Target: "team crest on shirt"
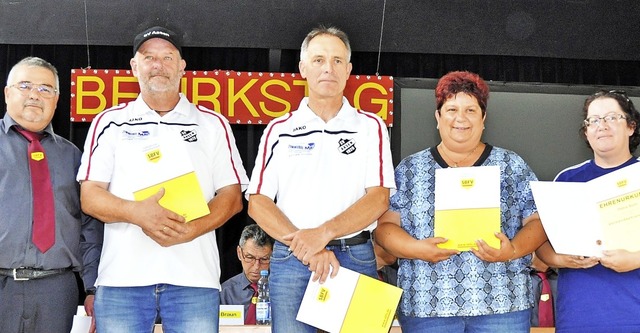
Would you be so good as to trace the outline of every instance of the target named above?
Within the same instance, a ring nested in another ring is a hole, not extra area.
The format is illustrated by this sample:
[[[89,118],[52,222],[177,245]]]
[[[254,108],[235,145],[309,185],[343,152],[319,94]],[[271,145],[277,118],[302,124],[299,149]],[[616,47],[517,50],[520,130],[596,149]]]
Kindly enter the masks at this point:
[[[342,153],[346,155],[352,154],[356,151],[356,147],[355,142],[353,139],[340,139],[339,141],[339,145],[338,150]]]
[[[183,130],[179,132],[183,138],[184,141],[189,142],[196,142],[197,140],[197,135],[195,131],[189,130]]]

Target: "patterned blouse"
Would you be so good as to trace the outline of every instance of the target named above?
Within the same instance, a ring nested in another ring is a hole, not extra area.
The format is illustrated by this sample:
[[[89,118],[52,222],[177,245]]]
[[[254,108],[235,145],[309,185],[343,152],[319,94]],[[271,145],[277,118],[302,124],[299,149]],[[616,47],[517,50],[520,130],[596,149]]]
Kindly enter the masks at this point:
[[[417,317],[437,317],[470,316],[497,314],[524,310],[533,307],[533,297],[528,267],[531,259],[530,255],[508,262],[489,263],[478,259],[470,250],[435,264],[420,260],[399,259],[398,285],[404,290],[401,301],[400,309],[403,315]],[[390,208],[401,215],[401,227],[417,240],[434,237],[435,170],[447,166],[435,147],[415,153],[404,159],[395,170],[397,192],[391,198]],[[499,166],[501,171],[501,231],[512,239],[522,226],[522,221],[537,211],[529,184],[538,178],[521,157],[514,152],[487,144],[483,153],[474,166]]]

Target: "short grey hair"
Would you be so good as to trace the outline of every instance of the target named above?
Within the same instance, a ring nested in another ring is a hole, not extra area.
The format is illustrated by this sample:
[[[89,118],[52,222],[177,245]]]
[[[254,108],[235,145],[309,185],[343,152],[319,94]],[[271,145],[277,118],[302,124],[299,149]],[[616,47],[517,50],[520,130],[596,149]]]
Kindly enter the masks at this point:
[[[329,27],[323,25],[319,26],[308,33],[303,42],[301,46],[300,59],[301,60],[305,59],[309,44],[312,39],[318,36],[323,35],[328,35],[337,37],[343,42],[346,47],[347,51],[347,62],[350,62],[351,53],[351,49],[349,40],[347,34],[343,31],[333,26]]]
[[[257,247],[263,247],[267,246],[273,249],[274,240],[256,224],[250,224],[245,227],[242,232],[239,242],[239,246],[243,247],[248,239],[252,239]]]
[[[53,73],[55,78],[56,84],[55,89],[59,92],[60,87],[59,86],[59,81],[58,72],[56,68],[52,64],[45,60],[41,58],[37,57],[26,57],[14,65],[11,69],[7,78],[7,86],[14,84],[16,83],[13,82],[15,74],[15,70],[19,67],[25,66],[26,67],[41,67],[47,69]]]

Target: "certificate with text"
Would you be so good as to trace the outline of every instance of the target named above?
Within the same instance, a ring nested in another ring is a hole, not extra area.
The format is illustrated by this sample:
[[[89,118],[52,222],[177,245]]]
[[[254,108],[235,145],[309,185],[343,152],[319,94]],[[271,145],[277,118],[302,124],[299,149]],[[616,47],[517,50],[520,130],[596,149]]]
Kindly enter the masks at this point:
[[[552,245],[557,253],[588,256],[600,256],[603,250],[623,249],[634,252],[640,250],[640,244],[637,240],[640,230],[640,167],[640,163],[636,163],[585,183],[549,182],[531,182],[532,190],[543,226]]]
[[[440,244],[439,247],[464,251],[476,248],[476,240],[482,239],[491,247],[500,248],[500,241],[494,234],[500,231],[501,216],[500,205],[500,168],[496,166],[449,168],[436,170],[434,236],[448,238],[447,242]]]

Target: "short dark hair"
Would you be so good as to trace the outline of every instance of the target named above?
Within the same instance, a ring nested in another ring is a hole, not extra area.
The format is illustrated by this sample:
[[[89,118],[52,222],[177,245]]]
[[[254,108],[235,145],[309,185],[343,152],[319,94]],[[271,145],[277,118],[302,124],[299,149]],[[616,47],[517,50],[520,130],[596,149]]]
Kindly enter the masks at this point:
[[[620,90],[600,90],[586,98],[582,109],[583,119],[586,119],[589,107],[592,102],[598,99],[606,98],[610,98],[616,101],[622,110],[627,115],[626,121],[628,126],[633,126],[634,130],[633,134],[629,137],[629,150],[632,154],[637,148],[640,143],[640,129],[638,125],[640,122],[640,114],[635,107],[633,103],[624,91]],[[593,150],[586,137],[586,127],[583,123],[579,131],[580,135],[587,144],[590,149]]]
[[[438,82],[435,91],[436,102],[438,111],[439,113],[443,104],[450,98],[461,92],[468,94],[476,98],[481,108],[483,117],[486,113],[487,106],[489,95],[489,88],[485,81],[477,74],[466,71],[453,71],[443,76]]]
[[[242,248],[248,239],[253,239],[254,243],[259,247],[263,247],[268,246],[273,248],[274,240],[256,224],[250,224],[245,227],[242,232],[239,242],[239,246]]]

